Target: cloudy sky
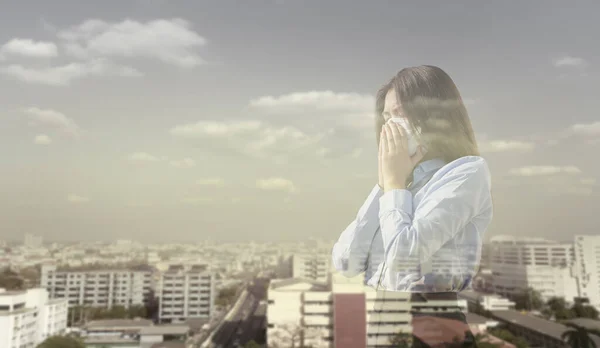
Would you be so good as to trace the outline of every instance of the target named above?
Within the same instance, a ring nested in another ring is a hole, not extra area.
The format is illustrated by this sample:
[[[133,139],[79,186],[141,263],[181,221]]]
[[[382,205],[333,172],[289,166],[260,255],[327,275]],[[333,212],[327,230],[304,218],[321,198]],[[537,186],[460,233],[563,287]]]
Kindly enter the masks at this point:
[[[492,169],[496,211],[488,235],[507,234],[567,239],[574,233],[597,234],[598,191],[600,136],[600,102],[597,85],[599,60],[597,2],[531,1],[522,3],[466,1],[372,2],[352,0],[307,0],[199,1],[133,0],[113,2],[61,0],[3,2],[0,18],[0,139],[0,238],[19,239],[28,231],[49,239],[82,240],[126,238],[155,241],[215,239],[296,240],[311,236],[335,239],[352,218],[377,179],[375,137],[372,124],[373,96],[378,87],[403,67],[424,64],[438,65],[452,76],[463,94],[483,154]]]

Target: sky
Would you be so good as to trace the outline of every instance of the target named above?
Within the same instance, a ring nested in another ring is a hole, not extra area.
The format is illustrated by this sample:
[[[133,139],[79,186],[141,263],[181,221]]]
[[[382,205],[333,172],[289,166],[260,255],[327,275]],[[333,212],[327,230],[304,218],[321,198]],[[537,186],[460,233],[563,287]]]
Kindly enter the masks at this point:
[[[335,240],[352,219],[377,180],[376,144],[373,121],[374,93],[401,68],[425,64],[440,66],[453,77],[465,101],[483,157],[487,160],[493,177],[494,219],[485,235],[522,235],[568,240],[575,234],[599,234],[596,217],[600,200],[598,151],[600,147],[600,101],[597,92],[600,23],[596,20],[600,4],[593,1],[570,3],[559,1],[497,2],[464,1],[374,2],[347,0],[168,1],[164,0],[82,1],[0,1],[0,121],[0,174],[0,239],[22,239],[25,232],[41,235],[47,240],[102,240],[129,239],[152,242],[187,241],[291,241],[314,237]]]

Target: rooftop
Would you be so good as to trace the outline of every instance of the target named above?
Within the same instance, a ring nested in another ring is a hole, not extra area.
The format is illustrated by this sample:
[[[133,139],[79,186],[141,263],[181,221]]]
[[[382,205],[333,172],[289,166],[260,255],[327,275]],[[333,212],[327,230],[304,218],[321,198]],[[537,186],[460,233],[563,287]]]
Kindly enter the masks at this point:
[[[505,311],[492,311],[492,315],[500,320],[520,326],[549,336],[558,340],[562,340],[561,336],[568,328],[564,325],[530,315],[520,313],[520,312],[512,310],[507,310]],[[600,345],[600,338],[591,335],[593,341]]]
[[[94,264],[89,264],[78,266],[73,266],[61,265],[56,267],[56,272],[127,272],[125,271],[134,272],[151,272],[154,270],[151,266],[143,264],[135,263],[113,264],[96,263]]]
[[[468,324],[484,324],[488,322],[490,320],[487,318],[474,313],[468,312],[466,314],[466,319]]]
[[[274,290],[283,290],[283,288],[295,285],[302,284],[306,284],[311,287],[308,289],[302,289],[302,291],[326,291],[330,290],[327,282],[322,282],[304,278],[287,278],[285,279],[273,279],[269,285],[269,289]]]
[[[153,344],[150,348],[184,348],[186,347],[185,342],[172,341],[168,341],[166,342],[162,342]]]
[[[140,335],[182,335],[186,334],[190,331],[190,327],[187,325],[179,325],[173,324],[175,325],[167,325],[151,326],[145,327],[140,330]]]
[[[151,320],[143,319],[112,319],[108,320],[99,320],[91,321],[84,327],[88,330],[106,330],[104,329],[118,330],[136,328],[148,327],[153,325],[153,322]]]
[[[577,325],[578,325],[587,329],[591,330],[595,329],[596,330],[600,330],[600,321],[588,318],[576,318],[566,321]]]

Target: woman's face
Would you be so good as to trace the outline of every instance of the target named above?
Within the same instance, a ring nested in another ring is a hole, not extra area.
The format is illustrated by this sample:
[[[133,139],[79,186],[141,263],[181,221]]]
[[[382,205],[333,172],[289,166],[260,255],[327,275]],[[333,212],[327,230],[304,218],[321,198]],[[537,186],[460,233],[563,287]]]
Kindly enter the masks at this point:
[[[385,123],[391,118],[405,118],[405,116],[403,115],[400,103],[397,99],[395,89],[391,88],[387,93],[385,99],[384,105],[384,109],[382,115]]]

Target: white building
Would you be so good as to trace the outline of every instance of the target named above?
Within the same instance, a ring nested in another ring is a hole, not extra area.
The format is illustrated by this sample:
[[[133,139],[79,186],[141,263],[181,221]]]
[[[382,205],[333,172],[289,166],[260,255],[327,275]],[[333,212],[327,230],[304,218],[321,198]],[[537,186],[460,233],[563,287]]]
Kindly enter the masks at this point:
[[[322,281],[326,282],[328,279],[329,273],[331,269],[331,257],[330,253],[325,254],[321,253],[298,253],[291,256],[291,278],[298,278],[311,279],[317,281]]]
[[[371,288],[364,286],[361,276],[349,279],[334,273],[328,283],[296,278],[273,280],[268,290],[267,325],[268,345],[286,342],[289,346],[294,339],[296,345],[303,344],[317,348],[322,347],[336,348],[345,346],[349,343],[364,347],[381,347],[390,346],[390,338],[400,332],[412,333],[411,321],[415,312],[458,310],[466,311],[467,305],[466,300],[451,301],[410,302],[408,293],[400,292],[378,292]]]
[[[43,244],[43,237],[31,234],[27,233],[29,234],[25,234],[24,239],[24,246],[30,248],[40,248]]]
[[[48,337],[62,333],[66,330],[68,308],[66,300],[50,300],[46,289],[32,289],[25,291],[6,291],[0,288],[0,348],[26,348],[35,347]]]
[[[576,235],[574,238],[575,266],[577,278],[578,278],[579,292],[580,297],[588,298],[591,304],[600,310],[600,236],[580,235]]]
[[[480,293],[473,291],[463,291],[459,293],[459,297],[463,299],[467,300],[469,309],[473,309],[477,308],[479,303],[480,308],[487,311],[496,311],[515,310],[515,303],[506,298],[500,296],[496,294],[488,294]]]
[[[554,297],[565,298],[568,302],[581,295],[578,284],[579,279],[575,265],[576,255],[572,243],[560,243],[548,240],[536,238],[518,238],[507,236],[499,236],[492,238],[490,247],[491,251],[491,266],[494,292],[509,297],[521,292],[529,287],[539,291],[545,300]],[[596,284],[596,292],[598,292],[598,285]]]
[[[171,323],[182,322],[189,318],[209,318],[212,314],[214,310],[214,302],[216,297],[215,290],[215,282],[214,275],[208,270],[206,265],[171,265],[168,270],[161,275],[159,283],[159,294],[160,298],[159,317],[160,322],[167,323]]]
[[[82,268],[66,270],[59,269],[54,265],[43,265],[41,272],[41,286],[47,289],[51,298],[63,298],[68,300],[69,306],[84,306],[103,307],[122,306],[126,307],[138,305],[142,305],[151,293],[152,287],[152,277],[153,271],[150,267],[144,266],[126,269],[104,269]]]

